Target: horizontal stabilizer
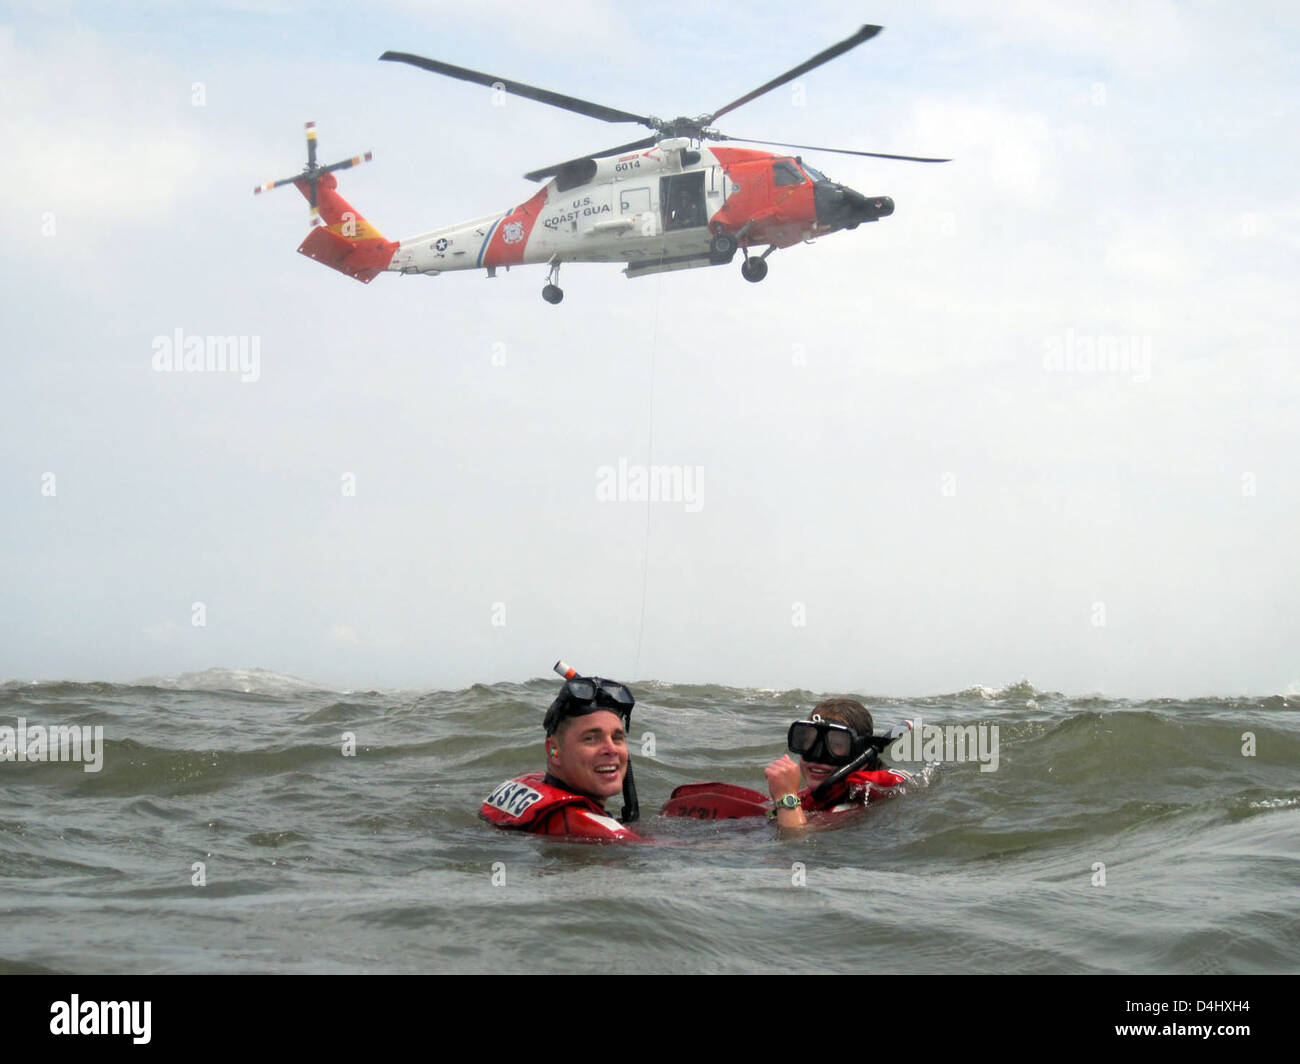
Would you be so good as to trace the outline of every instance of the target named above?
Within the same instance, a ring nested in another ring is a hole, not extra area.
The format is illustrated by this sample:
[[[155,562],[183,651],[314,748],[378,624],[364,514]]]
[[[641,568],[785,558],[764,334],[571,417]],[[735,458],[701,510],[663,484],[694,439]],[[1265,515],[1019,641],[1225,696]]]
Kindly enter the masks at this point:
[[[311,230],[298,249],[299,253],[364,283],[369,283],[373,278],[386,269],[398,244],[381,239],[368,239],[353,241],[340,236],[325,227],[318,227]]]

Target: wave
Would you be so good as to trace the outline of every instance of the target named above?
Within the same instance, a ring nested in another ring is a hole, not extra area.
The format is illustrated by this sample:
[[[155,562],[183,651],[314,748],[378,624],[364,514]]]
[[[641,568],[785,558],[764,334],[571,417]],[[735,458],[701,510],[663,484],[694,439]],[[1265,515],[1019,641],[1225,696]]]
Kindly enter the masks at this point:
[[[111,695],[131,691],[186,691],[267,696],[288,696],[306,693],[344,693],[330,686],[261,668],[211,668],[200,672],[185,673],[171,677],[148,677],[128,682],[53,680],[10,680],[0,684],[0,691],[9,692],[35,690],[44,695]]]
[[[256,667],[246,669],[212,668],[199,672],[184,673],[175,677],[158,677],[142,679],[131,685],[173,690],[216,692],[232,691],[248,694],[275,695],[311,692],[332,692],[337,689],[316,682]]]
[[[981,684],[977,684],[954,693],[951,697],[977,699],[989,702],[1011,699],[1036,699],[1048,697],[1060,697],[1059,693],[1037,689],[1028,679],[1022,679],[999,687],[991,687]]]
[[[870,694],[844,689],[818,691],[805,688],[748,687],[714,683],[682,683],[653,679],[628,682],[633,691],[660,705],[724,702],[802,707],[829,697],[852,697],[868,706],[912,704],[924,708],[956,701],[991,705],[1020,703],[1033,710],[1041,700],[1076,710],[1197,706],[1246,707],[1291,710],[1300,709],[1300,684],[1294,682],[1283,692],[1254,696],[1209,695],[1189,698],[1162,697],[1142,699],[1107,696],[1096,692],[1074,695],[1039,688],[1026,677],[997,687],[979,683],[952,692],[909,696]],[[43,696],[92,696],[144,691],[187,692],[272,698],[284,698],[305,694],[388,698],[400,701],[425,700],[469,706],[500,703],[548,701],[552,698],[559,682],[556,678],[536,677],[523,681],[476,682],[460,688],[396,688],[346,689],[260,667],[242,668],[217,667],[171,676],[151,676],[128,682],[13,679],[0,684],[0,694],[36,690]]]

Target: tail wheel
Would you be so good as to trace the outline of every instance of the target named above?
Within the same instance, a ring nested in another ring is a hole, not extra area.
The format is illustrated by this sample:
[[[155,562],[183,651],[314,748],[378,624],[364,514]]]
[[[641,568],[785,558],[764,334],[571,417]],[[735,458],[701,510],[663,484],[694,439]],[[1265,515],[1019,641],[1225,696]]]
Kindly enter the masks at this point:
[[[553,284],[547,284],[543,289],[542,296],[545,301],[553,305],[561,302],[563,298],[563,291],[557,286]]]
[[[741,268],[742,276],[748,281],[754,283],[760,282],[767,276],[768,266],[765,260],[761,258],[745,259]]]

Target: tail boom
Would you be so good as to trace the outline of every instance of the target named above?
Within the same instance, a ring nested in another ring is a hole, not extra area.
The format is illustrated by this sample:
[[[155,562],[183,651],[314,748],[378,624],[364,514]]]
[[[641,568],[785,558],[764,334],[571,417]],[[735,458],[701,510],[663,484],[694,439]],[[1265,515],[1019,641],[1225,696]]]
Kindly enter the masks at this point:
[[[327,173],[318,179],[316,197],[320,216],[325,224],[312,229],[297,250],[301,254],[367,284],[388,267],[400,242],[390,241],[337,193],[337,181],[333,174]],[[310,189],[306,180],[294,183],[310,203]]]

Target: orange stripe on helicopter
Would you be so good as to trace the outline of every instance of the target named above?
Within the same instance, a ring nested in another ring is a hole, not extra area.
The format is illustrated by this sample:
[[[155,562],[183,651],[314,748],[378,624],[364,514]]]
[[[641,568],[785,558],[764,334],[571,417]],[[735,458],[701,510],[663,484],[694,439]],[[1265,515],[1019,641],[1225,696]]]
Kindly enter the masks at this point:
[[[533,228],[546,202],[546,190],[544,187],[525,203],[517,207],[500,221],[482,258],[480,265],[490,267],[518,264],[523,261],[525,250]]]

